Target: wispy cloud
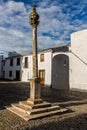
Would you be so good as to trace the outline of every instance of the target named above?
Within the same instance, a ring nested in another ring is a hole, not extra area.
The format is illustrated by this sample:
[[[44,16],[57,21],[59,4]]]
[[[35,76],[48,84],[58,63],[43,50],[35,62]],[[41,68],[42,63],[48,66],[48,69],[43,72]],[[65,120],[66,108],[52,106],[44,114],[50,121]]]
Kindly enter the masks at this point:
[[[28,13],[23,3],[19,2],[19,3],[12,1],[10,1],[6,3],[1,5],[0,8],[0,18],[1,16],[0,23],[0,49],[9,51],[13,51],[15,50],[21,52],[29,50],[30,52],[31,42],[31,35],[29,30],[32,30],[30,29],[29,28],[29,18],[28,20],[29,11]]]
[[[6,2],[5,2],[2,0],[0,2],[0,48],[1,50],[10,51],[17,51],[21,53],[27,51],[27,52],[33,50],[31,49],[32,45],[32,28],[29,24],[29,15],[31,11],[31,6],[32,4],[36,4],[37,6],[37,12],[39,13],[40,17],[40,23],[38,27],[38,48],[41,49],[58,46],[58,45],[62,45],[66,43],[70,43],[70,35],[72,32],[87,28],[87,23],[86,25],[87,17],[87,12],[86,10],[87,6],[87,2],[86,0],[82,1],[77,0],[72,2],[71,0],[67,2],[66,0],[64,2],[60,0],[59,1],[55,0],[54,1],[50,0],[44,1],[45,0],[39,1],[41,0],[33,1],[29,1],[24,4],[24,0],[20,0],[20,2],[16,2],[15,0],[10,0]]]

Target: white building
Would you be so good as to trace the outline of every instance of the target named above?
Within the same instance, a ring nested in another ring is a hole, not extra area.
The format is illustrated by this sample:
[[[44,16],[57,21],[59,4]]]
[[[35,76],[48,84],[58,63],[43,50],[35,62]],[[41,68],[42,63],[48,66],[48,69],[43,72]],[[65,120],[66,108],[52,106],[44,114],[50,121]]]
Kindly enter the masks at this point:
[[[63,84],[61,84],[61,82],[63,79],[65,74],[66,76],[66,72],[64,72],[59,69],[60,71],[59,73],[58,69],[62,64],[65,69],[68,63],[66,63],[67,61],[65,60],[67,60],[65,55],[69,54],[68,53],[68,47],[66,46],[61,46],[63,47],[59,47],[43,50],[38,53],[38,74],[41,79],[41,84],[43,85],[54,86],[56,88],[58,87],[57,83],[60,84],[62,85],[60,85],[60,89],[63,89],[64,88]],[[28,79],[31,79],[33,75],[32,74],[32,54],[27,54],[25,55],[18,55],[14,56],[14,55],[9,57],[4,60],[3,61],[3,77],[6,79],[13,80],[17,80],[26,81],[26,82],[30,80]],[[60,79],[60,83],[59,82],[59,80],[56,81],[58,75],[60,75],[61,79],[59,78]],[[63,56],[61,60],[62,60],[61,65],[59,67],[59,65],[60,60],[61,56]],[[57,63],[59,64],[56,64],[55,63],[55,59],[56,61],[59,60]],[[57,54],[58,56],[60,58],[57,58]],[[64,66],[66,64],[65,68]],[[56,71],[57,73],[54,72]],[[53,80],[53,84],[52,82]],[[68,77],[69,79],[69,76]],[[65,80],[66,82],[66,79]]]
[[[52,54],[52,50],[50,49],[46,50],[44,50],[38,53],[38,73],[41,79],[42,83],[42,84],[51,85],[51,64]],[[23,55],[21,71],[22,71],[22,74],[21,81],[29,81],[29,79],[31,79],[33,75],[32,72],[33,67],[32,66],[32,54],[26,54],[28,55]]]
[[[22,59],[21,55],[17,55],[19,56],[12,56],[7,58],[3,60],[3,77],[4,79],[15,80],[20,80],[21,76],[21,65]]]
[[[57,89],[71,89],[73,88],[78,89],[82,89],[87,90],[87,30],[81,30],[83,31],[76,32],[71,34],[71,47],[69,46],[64,46],[48,49],[38,52],[38,74],[41,80],[41,84],[43,85],[47,85]],[[17,54],[19,55],[12,56],[12,55],[4,60],[3,61],[3,69],[0,67],[1,70],[3,70],[3,76],[5,79],[14,80],[19,80],[29,82],[29,78],[30,80],[32,77],[32,54],[21,55]],[[0,60],[1,62],[1,58]],[[1,67],[1,63],[0,65]],[[1,75],[2,72],[0,74]]]
[[[71,64],[72,71],[71,76],[71,88],[83,89],[87,90],[87,29],[85,30],[79,31],[72,34],[71,35],[71,50],[72,54],[71,61],[72,59]]]
[[[53,57],[54,56],[57,54],[57,59],[55,62],[55,58],[54,58],[53,62],[54,60],[53,68],[54,72],[52,72],[53,78],[52,83],[53,88],[63,89],[67,89],[69,87],[71,89],[80,89],[87,90],[87,29],[85,30],[79,31],[71,34],[71,50],[66,52],[65,54],[65,52],[61,52],[61,55],[59,52],[55,53],[53,53]],[[65,63],[64,68],[62,62],[62,60],[63,62],[62,57],[65,57],[66,61],[64,61]],[[60,54],[60,58],[59,56]]]

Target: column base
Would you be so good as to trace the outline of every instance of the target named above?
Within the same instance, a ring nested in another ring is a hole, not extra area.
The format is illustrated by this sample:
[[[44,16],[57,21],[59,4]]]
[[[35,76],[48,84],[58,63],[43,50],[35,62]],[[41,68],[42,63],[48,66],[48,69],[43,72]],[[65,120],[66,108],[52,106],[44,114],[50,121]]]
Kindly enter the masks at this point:
[[[41,87],[39,82],[39,78],[35,77],[37,78],[34,78],[30,79],[30,98],[26,101],[29,102],[31,104],[38,104],[43,102],[43,100],[41,98],[41,94],[40,90],[41,92]]]
[[[38,104],[43,103],[43,100],[41,99],[35,99],[29,98],[27,101],[28,103],[33,104]]]

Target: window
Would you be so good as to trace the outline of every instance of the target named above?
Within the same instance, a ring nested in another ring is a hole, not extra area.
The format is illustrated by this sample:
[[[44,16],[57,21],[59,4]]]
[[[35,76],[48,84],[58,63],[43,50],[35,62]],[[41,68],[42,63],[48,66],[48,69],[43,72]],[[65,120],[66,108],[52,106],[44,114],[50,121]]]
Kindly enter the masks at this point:
[[[10,59],[10,66],[13,66],[13,59]]]
[[[12,71],[9,71],[9,77],[12,77]]]
[[[40,54],[40,62],[43,62],[44,60],[44,54]]]
[[[28,57],[25,57],[24,68],[28,68]]]
[[[17,65],[20,65],[20,58],[17,58]]]
[[[3,66],[5,66],[5,61],[3,61]]]
[[[3,71],[3,78],[5,78],[5,71]]]

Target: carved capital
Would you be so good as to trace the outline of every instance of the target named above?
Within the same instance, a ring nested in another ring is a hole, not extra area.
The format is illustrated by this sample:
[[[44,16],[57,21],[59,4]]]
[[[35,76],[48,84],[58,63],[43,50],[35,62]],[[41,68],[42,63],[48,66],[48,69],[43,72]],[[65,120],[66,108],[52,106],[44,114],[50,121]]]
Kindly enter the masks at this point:
[[[39,23],[39,16],[37,12],[36,13],[36,9],[34,5],[32,8],[32,12],[30,14],[30,25],[31,23],[32,27],[36,27]]]

